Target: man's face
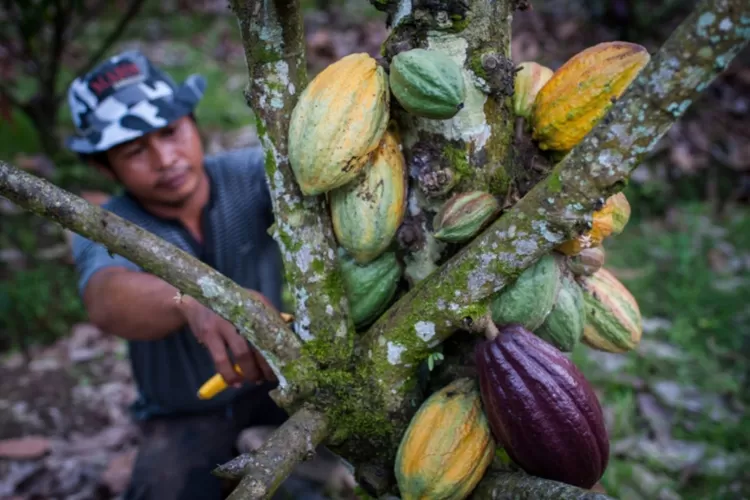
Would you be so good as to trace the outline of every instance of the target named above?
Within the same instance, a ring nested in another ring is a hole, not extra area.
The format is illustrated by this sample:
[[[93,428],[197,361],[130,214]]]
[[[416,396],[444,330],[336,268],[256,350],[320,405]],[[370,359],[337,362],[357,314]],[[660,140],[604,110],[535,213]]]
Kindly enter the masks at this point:
[[[178,206],[184,203],[198,188],[203,177],[203,150],[196,124],[188,115],[144,136],[114,147],[107,152],[112,171],[118,180],[135,196],[147,204]]]

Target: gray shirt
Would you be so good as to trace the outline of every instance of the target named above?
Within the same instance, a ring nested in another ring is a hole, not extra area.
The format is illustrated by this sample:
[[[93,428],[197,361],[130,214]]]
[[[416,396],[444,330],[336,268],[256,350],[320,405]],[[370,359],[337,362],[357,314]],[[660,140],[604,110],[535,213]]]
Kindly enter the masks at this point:
[[[210,178],[211,196],[202,220],[204,239],[202,245],[177,221],[160,218],[149,213],[129,194],[115,196],[102,207],[140,226],[199,259],[244,287],[259,291],[280,310],[282,305],[283,265],[278,247],[267,231],[273,220],[272,205],[265,177],[263,151],[257,147],[232,151],[205,157],[205,168]],[[133,374],[139,394],[132,408],[135,418],[144,419],[157,415],[197,412],[216,409],[226,405],[240,394],[244,397],[252,397],[248,392],[255,391],[256,397],[267,397],[268,386],[257,388],[250,383],[240,389],[230,388],[210,400],[198,400],[196,393],[200,386],[217,372],[207,349],[199,344],[192,332],[184,328],[159,340],[129,341],[128,346]],[[118,255],[111,255],[105,247],[75,234],[73,252],[79,277],[79,294],[83,292],[88,281],[95,272],[109,266],[120,266],[133,270],[141,270],[137,265]]]

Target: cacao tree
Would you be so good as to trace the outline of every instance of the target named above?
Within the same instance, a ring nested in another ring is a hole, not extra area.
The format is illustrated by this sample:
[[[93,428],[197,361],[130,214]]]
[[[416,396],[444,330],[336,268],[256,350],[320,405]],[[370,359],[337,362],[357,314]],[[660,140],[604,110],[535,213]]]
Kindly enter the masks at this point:
[[[391,31],[377,65],[362,55],[332,77],[307,81],[301,8],[296,0],[232,0],[245,48],[249,79],[244,95],[257,120],[276,219],[271,229],[283,255],[286,277],[294,298],[294,321],[290,325],[232,280],[136,226],[14,166],[0,161],[0,193],[24,208],[101,243],[198,300],[232,322],[263,353],[280,381],[272,396],[292,416],[257,450],[216,468],[216,474],[241,480],[231,499],[269,498],[291,469],[323,443],[354,464],[358,481],[373,497],[399,493],[397,455],[406,430],[427,398],[457,380],[489,378],[485,370],[493,357],[516,356],[513,363],[552,362],[569,382],[545,374],[553,392],[582,395],[579,421],[596,428],[595,396],[561,352],[570,347],[550,333],[585,328],[574,311],[597,309],[586,322],[584,340],[592,348],[626,353],[641,336],[636,303],[602,267],[601,240],[621,231],[629,213],[619,194],[635,167],[750,39],[750,6],[746,0],[702,0],[656,53],[649,55],[631,46],[607,46],[587,61],[574,64],[549,87],[533,80],[545,71],[519,73],[510,59],[511,20],[515,10],[528,8],[528,2],[515,0],[372,0],[377,8],[387,12]],[[535,434],[491,405],[501,397],[482,390],[482,404],[491,424],[498,453],[468,466],[477,476],[469,489],[475,498],[607,498],[571,481],[550,480],[549,465],[528,462],[513,435],[536,435],[538,445],[562,438]],[[336,212],[335,200],[348,190],[358,194],[364,218]],[[519,293],[532,312],[508,311],[503,298]],[[320,106],[302,100],[326,97],[326,86],[338,88],[338,96]],[[600,431],[592,432],[592,453],[607,455]],[[432,423],[467,417],[464,409],[434,417]],[[539,90],[534,107],[524,110],[518,99]],[[352,279],[352,269],[371,272],[365,285]],[[376,188],[389,205],[371,210]],[[502,339],[475,352],[475,345],[485,337]],[[376,284],[385,298],[358,293]],[[430,60],[408,59],[419,49],[427,49]],[[417,428],[423,440],[443,427]],[[422,478],[423,482],[444,484],[448,475]],[[561,314],[551,315],[561,301],[572,304]],[[513,386],[503,387],[506,400],[515,398]],[[343,240],[350,232],[368,240]],[[379,302],[366,310],[360,300]],[[477,429],[477,420],[470,420],[465,429]],[[349,151],[337,158],[335,148]],[[393,228],[392,211],[400,213]]]

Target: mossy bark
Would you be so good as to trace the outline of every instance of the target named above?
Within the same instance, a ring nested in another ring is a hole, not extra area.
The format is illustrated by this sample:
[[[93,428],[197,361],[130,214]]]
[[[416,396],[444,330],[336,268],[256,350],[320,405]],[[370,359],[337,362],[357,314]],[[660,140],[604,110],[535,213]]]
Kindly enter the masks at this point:
[[[280,246],[285,266],[286,277],[295,301],[295,331],[304,342],[316,341],[337,348],[332,350],[342,363],[351,354],[354,329],[348,317],[348,304],[337,265],[335,252],[336,244],[324,197],[305,197],[300,191],[289,163],[287,133],[291,115],[299,95],[307,84],[304,37],[302,18],[297,2],[280,0],[232,0],[231,5],[238,18],[247,61],[249,84],[245,93],[248,104],[255,113],[258,133],[266,155],[266,174],[272,195],[275,218],[273,236]]]
[[[410,196],[406,223],[399,236],[405,263],[405,275],[411,285],[417,284],[437,268],[447,246],[433,238],[432,219],[439,208],[453,193],[474,190],[488,191],[503,199],[510,185],[507,167],[510,161],[513,123],[509,102],[513,89],[513,66],[510,60],[510,25],[512,17],[512,1],[472,0],[468,2],[412,0],[389,7],[394,11],[392,31],[384,46],[384,56],[389,61],[398,53],[415,48],[437,50],[449,55],[463,70],[466,97],[462,108],[453,118],[445,120],[421,118],[405,112],[394,99],[391,116],[399,123],[404,151],[410,173]],[[388,5],[375,1],[376,8],[387,9]]]

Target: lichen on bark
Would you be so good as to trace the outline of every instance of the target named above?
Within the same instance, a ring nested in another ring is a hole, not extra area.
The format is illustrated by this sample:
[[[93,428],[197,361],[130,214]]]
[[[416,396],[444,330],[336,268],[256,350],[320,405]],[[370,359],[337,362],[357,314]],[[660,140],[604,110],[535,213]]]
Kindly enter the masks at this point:
[[[304,38],[302,18],[298,3],[281,0],[232,0],[231,5],[238,18],[247,61],[249,83],[245,93],[248,104],[255,113],[258,133],[266,155],[266,174],[272,197],[275,219],[272,235],[279,245],[283,256],[287,282],[294,298],[295,316],[294,330],[305,343],[315,339],[343,348],[334,350],[342,355],[342,362],[348,358],[351,352],[353,328],[348,317],[348,305],[337,267],[335,251],[336,245],[324,197],[306,197],[300,191],[289,163],[287,133],[291,115],[299,95],[307,84],[304,50]]]
[[[393,30],[384,46],[384,55],[389,60],[398,53],[415,48],[438,50],[450,56],[463,70],[466,97],[463,108],[450,120],[438,120],[415,117],[394,104],[392,114],[401,127],[404,152],[410,172],[410,191],[409,214],[419,234],[420,245],[404,248],[405,273],[411,284],[416,284],[435,270],[445,246],[432,237],[432,219],[440,206],[452,193],[480,189],[492,192],[500,197],[504,197],[510,184],[507,171],[513,127],[508,98],[512,93],[512,65],[509,61],[510,51],[510,23],[512,15],[510,2],[481,0],[466,2],[412,0],[397,4],[375,6],[393,12]],[[487,47],[494,47],[493,58],[482,57]],[[477,67],[475,63],[478,58],[487,64]],[[501,87],[495,82],[506,82]]]
[[[296,464],[312,457],[316,448],[326,437],[329,423],[324,415],[307,406],[301,408],[271,434],[259,449],[251,453],[241,455],[233,460],[214,469],[213,474],[219,477],[241,480],[240,484],[227,499],[229,500],[249,500],[263,498],[271,498],[280,485],[289,475]]]

